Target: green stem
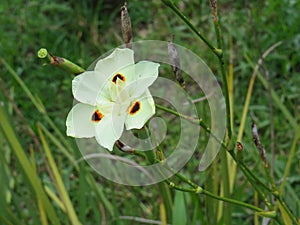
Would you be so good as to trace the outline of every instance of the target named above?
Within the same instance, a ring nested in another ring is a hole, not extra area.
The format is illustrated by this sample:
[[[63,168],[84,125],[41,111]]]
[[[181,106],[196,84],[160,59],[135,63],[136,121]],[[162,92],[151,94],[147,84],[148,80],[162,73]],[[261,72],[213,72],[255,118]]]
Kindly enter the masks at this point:
[[[221,48],[221,40],[220,29],[218,23],[214,25],[217,31],[217,36],[218,44],[218,48],[214,47],[191,23],[187,18],[177,7],[172,0],[162,0],[162,2],[176,13],[191,30],[209,47],[218,58],[218,59],[220,63],[223,82],[225,95],[226,109],[227,118],[228,134],[229,140],[233,139],[232,138],[232,131],[230,117],[230,107],[229,96],[227,79],[224,66],[223,56],[223,52]]]
[[[293,215],[293,214],[290,210],[286,204],[282,199],[280,196],[277,196],[276,198],[278,202],[280,202],[281,205],[286,212],[289,216],[293,222],[294,223],[297,225],[298,223],[299,225],[299,217],[297,220],[297,217]]]
[[[162,2],[176,13],[188,26],[205,44],[209,47],[218,58],[222,58],[222,50],[218,49],[211,44],[198,30],[194,27],[188,19],[177,7],[174,3],[173,1],[169,0],[162,0]]]
[[[226,106],[226,116],[227,120],[228,132],[229,141],[231,141],[232,137],[231,117],[230,114],[231,116],[230,108],[231,110],[230,103],[229,94],[228,83],[226,74],[224,64],[223,54],[219,56],[218,57],[220,66],[222,77],[224,89]],[[223,52],[223,46],[222,44],[223,42],[221,34],[221,31],[219,23],[217,16],[214,20],[214,24],[217,40],[217,47]]]
[[[200,194],[203,194],[215,199],[226,202],[230,203],[247,208],[251,209],[257,212],[264,212],[264,210],[260,208],[253,205],[251,205],[247,203],[242,202],[237,200],[225,197],[222,197],[214,194],[210,192],[203,189],[202,193]]]
[[[47,49],[43,48],[41,48],[38,52],[38,57],[41,58],[47,58],[50,62],[51,64],[60,68],[72,74],[77,75],[84,72],[85,70],[81,67],[67,59],[61,57],[55,56],[48,52]]]
[[[201,123],[199,122],[203,120],[201,119],[193,118],[189,116],[179,113],[178,112],[173,110],[161,105],[157,104],[155,104],[156,108],[157,108],[169,113],[182,118],[190,121],[196,123],[194,122],[199,123]]]
[[[247,166],[243,161],[237,160],[235,155],[233,154],[230,155],[234,158],[232,159],[237,162],[237,164],[244,174],[253,185],[254,187],[258,185],[262,186],[265,189],[269,192],[272,192],[272,190],[257,177]]]
[[[262,191],[258,186],[259,185],[261,186],[269,192],[274,194],[272,190],[259,179],[244,163],[245,162],[236,159],[236,156],[233,150],[228,150],[226,143],[218,139],[216,139],[221,145],[224,149],[226,149],[233,159],[237,164],[249,181],[262,198],[268,207],[269,207],[273,208],[263,192]],[[172,114],[188,120],[193,120],[190,122],[194,122],[197,121],[196,119],[187,116],[179,113],[173,110],[157,104],[156,105],[157,108]],[[216,138],[211,131],[205,124],[202,120],[203,119],[198,119],[198,124],[202,127],[204,127],[205,131],[212,135]],[[226,166],[224,164],[224,168],[227,168],[227,163]]]
[[[224,197],[229,197],[230,195],[229,174],[229,170],[227,160],[228,162],[227,156],[228,158],[227,151],[223,149],[221,149],[220,153],[221,169],[221,173],[222,179],[221,181],[223,185],[223,193]],[[223,216],[224,224],[228,224],[228,225],[232,224],[232,215],[231,217],[232,211],[232,207],[229,205],[225,207],[223,207]]]
[[[193,182],[189,179],[182,175],[183,174],[176,173],[175,176],[176,176],[186,183],[193,187],[195,189],[199,189],[199,186]]]
[[[174,175],[176,176],[181,180],[186,183],[190,185],[192,188],[188,188],[177,185],[169,180],[170,179],[166,179],[165,182],[172,188],[177,190],[199,194],[203,194],[215,199],[234,204],[240,206],[248,208],[258,212],[266,213],[266,217],[269,214],[271,214],[273,219],[275,216],[274,217],[275,212],[271,211],[266,211],[260,208],[247,203],[246,203],[236,200],[230,198],[224,197],[219,196],[204,189],[192,181],[181,174],[177,173]],[[171,172],[175,171],[170,167],[167,167]]]
[[[178,112],[163,106],[158,104],[155,104],[156,108],[157,108],[164,111],[179,117],[187,120],[193,123],[199,124],[205,131],[213,136],[222,146],[224,148],[228,150],[226,143],[219,139],[211,130],[205,123],[201,118],[195,118],[179,113]]]
[[[260,208],[250,204],[242,202],[238,200],[233,199],[219,196],[212,193],[204,189],[191,181],[183,176],[184,175],[177,176],[183,179],[182,180],[187,182],[194,188],[188,188],[176,185],[176,184],[167,179],[165,181],[170,187],[177,190],[199,194],[203,194],[215,199],[225,202],[227,202],[235,205],[240,206],[251,209],[257,212],[266,212],[266,211]]]
[[[170,190],[165,182],[163,182],[158,184],[160,192],[160,194],[162,197],[165,207],[167,216],[167,220],[170,221],[172,217],[172,211],[173,205],[172,198]]]
[[[172,182],[168,179],[165,180],[165,181],[169,186],[169,187],[180,191],[193,193],[197,193],[202,192],[203,189],[201,187],[197,188],[188,188],[177,185],[173,182]]]

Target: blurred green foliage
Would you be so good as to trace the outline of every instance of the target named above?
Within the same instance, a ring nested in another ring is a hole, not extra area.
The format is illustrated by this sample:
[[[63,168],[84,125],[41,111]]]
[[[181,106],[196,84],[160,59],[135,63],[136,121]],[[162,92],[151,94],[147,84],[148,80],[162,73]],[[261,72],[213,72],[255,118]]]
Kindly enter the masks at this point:
[[[43,66],[43,61],[37,58],[36,54],[41,47],[45,47],[55,55],[65,57],[86,68],[98,57],[107,51],[122,44],[120,25],[120,8],[124,1],[92,0],[87,1],[31,0],[1,0],[0,5],[0,56],[12,67],[34,95],[38,96],[44,104],[50,117],[61,132],[65,134],[65,119],[72,105],[71,83],[73,76],[49,65]],[[250,58],[254,64],[268,48],[281,40],[283,44],[266,57],[262,71],[268,71],[271,86],[298,123],[300,116],[300,36],[299,23],[300,2],[295,0],[253,1],[233,1],[228,0],[219,2],[220,19],[223,30],[225,62],[227,67],[231,57],[234,70],[234,128],[237,133],[248,85],[253,69],[246,57]],[[87,165],[80,164],[79,170],[75,170],[61,153],[59,148],[52,143],[51,147],[63,180],[82,224],[116,224],[142,224],[138,222],[118,220],[118,216],[129,215],[156,220],[160,220],[159,199],[159,191],[152,187],[125,187],[106,180],[93,173]],[[129,0],[128,7],[133,26],[134,40],[153,39],[169,41],[171,35],[175,34],[175,43],[191,49],[201,57],[219,78],[217,60],[204,44],[192,34],[182,21],[178,18],[159,1],[151,1]],[[3,146],[1,156],[1,180],[8,181],[1,184],[7,192],[1,192],[1,201],[6,200],[10,208],[9,212],[3,210],[0,214],[12,214],[23,224],[32,224],[39,219],[36,203],[32,199],[31,188],[26,183],[16,159],[9,154],[11,150],[1,131],[0,134],[0,145]],[[258,80],[255,84],[250,107],[250,115],[247,121],[245,131],[245,160],[257,174],[262,174],[258,153],[249,150],[254,148],[250,130],[251,116],[259,128],[263,144],[270,153],[270,117],[268,92]],[[275,143],[276,159],[275,178],[280,183],[295,132],[275,104],[274,109]],[[40,121],[51,133],[53,130],[36,109],[4,66],[0,64],[0,76],[14,101],[22,112],[32,129],[36,132],[36,122]],[[194,25],[214,43],[216,43],[209,2],[200,0],[175,0],[176,3],[185,15],[189,17]],[[172,197],[176,196],[176,210],[185,205],[188,224],[207,224],[213,214],[207,206],[208,198],[199,199],[192,195],[174,195],[172,190]],[[295,193],[300,193],[300,150],[294,157],[285,197],[298,218],[300,214],[299,196]],[[0,95],[1,104],[9,105],[10,120],[29,158],[32,140],[25,131],[24,121],[14,113],[8,101],[1,90]],[[197,171],[199,152],[182,171],[185,175],[201,185],[213,188],[213,184],[209,182],[211,170],[201,173]],[[240,200],[253,203],[254,194],[242,174],[238,172],[233,197]],[[46,171],[46,165],[39,152],[35,152],[32,159],[36,165],[39,177],[55,193],[55,187]],[[242,208],[234,208],[234,224],[252,224],[253,220],[248,211]],[[53,203],[62,224],[68,224],[66,216],[57,203]],[[80,154],[75,147],[73,153],[75,159],[80,158]],[[178,126],[171,127],[171,134],[179,132]],[[92,185],[100,184],[101,188],[97,189]],[[72,139],[68,139],[74,148],[75,144]],[[200,139],[205,141],[205,135]]]

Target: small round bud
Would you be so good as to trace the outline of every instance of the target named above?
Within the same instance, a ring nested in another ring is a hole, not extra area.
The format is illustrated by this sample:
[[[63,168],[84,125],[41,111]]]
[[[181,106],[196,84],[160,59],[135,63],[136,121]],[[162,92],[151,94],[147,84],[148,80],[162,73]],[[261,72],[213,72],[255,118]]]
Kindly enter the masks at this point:
[[[39,58],[46,58],[48,54],[48,53],[47,49],[43,48],[41,48],[38,52],[38,54],[37,54]]]

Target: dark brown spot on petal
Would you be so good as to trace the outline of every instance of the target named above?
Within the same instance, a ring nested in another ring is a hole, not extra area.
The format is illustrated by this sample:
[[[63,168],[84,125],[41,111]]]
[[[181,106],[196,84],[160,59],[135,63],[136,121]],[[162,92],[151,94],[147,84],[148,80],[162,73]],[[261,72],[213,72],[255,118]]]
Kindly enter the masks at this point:
[[[91,118],[93,122],[99,122],[104,116],[99,110],[95,110],[95,111],[92,116],[92,118]]]
[[[116,83],[117,79],[119,79],[123,81],[125,81],[125,76],[124,75],[120,73],[117,73],[113,76],[112,81],[114,83]]]
[[[138,112],[141,108],[141,103],[138,101],[136,101],[136,103],[135,101],[129,109],[129,114],[132,115],[133,115]]]

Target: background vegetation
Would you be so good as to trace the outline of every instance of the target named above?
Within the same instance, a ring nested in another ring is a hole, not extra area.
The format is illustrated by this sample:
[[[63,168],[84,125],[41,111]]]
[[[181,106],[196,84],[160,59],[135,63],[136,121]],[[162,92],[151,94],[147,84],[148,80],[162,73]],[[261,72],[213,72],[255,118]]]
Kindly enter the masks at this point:
[[[232,205],[232,215],[225,214],[221,203],[208,197],[175,191],[163,185],[157,185],[142,187],[129,187],[115,184],[97,175],[84,161],[78,162],[81,156],[73,139],[65,136],[65,119],[72,105],[71,83],[73,76],[49,65],[43,67],[43,61],[37,58],[36,53],[43,46],[56,55],[65,57],[86,68],[98,57],[107,51],[123,43],[120,28],[120,11],[123,1],[98,1],[94,0],[66,1],[45,1],[3,0],[0,4],[0,22],[1,26],[0,43],[0,144],[1,148],[0,167],[0,224],[164,224],[166,217],[168,224],[224,224],[226,220],[233,224],[261,224],[262,218],[255,216],[252,210]],[[224,45],[225,67],[227,73],[232,75],[234,124],[234,134],[242,133],[244,149],[243,156],[245,162],[257,176],[266,179],[261,161],[251,137],[251,119],[258,125],[262,143],[267,151],[269,161],[274,160],[274,179],[279,186],[287,179],[282,194],[293,214],[300,218],[300,160],[299,151],[300,85],[300,48],[299,17],[300,5],[298,1],[286,0],[264,1],[232,1],[226,0],[218,2]],[[175,34],[175,43],[190,49],[199,55],[215,73],[222,85],[217,59],[208,49],[171,10],[160,1],[149,1],[129,0],[128,4],[135,40],[153,39],[169,41],[171,34]],[[188,1],[176,0],[176,4],[191,21],[212,43],[216,42],[209,1],[195,0]],[[223,175],[218,158],[208,170],[200,173],[197,169],[198,162],[196,154],[182,173],[211,192],[222,195]],[[262,201],[240,170],[234,171],[229,166],[228,173],[236,174],[229,197],[265,208]],[[258,60],[267,49],[279,41],[283,42],[267,56],[260,67],[258,77],[255,81],[245,125],[240,129],[241,119],[250,80]],[[176,131],[176,126],[167,128]],[[269,80],[269,85],[264,83],[263,80]],[[161,190],[169,190],[168,195]],[[288,161],[289,171],[285,170]]]

